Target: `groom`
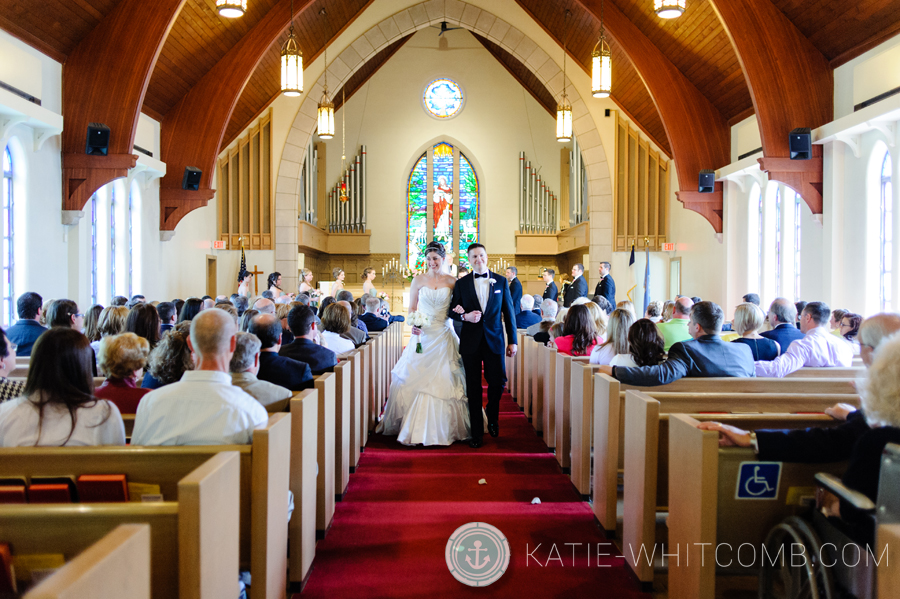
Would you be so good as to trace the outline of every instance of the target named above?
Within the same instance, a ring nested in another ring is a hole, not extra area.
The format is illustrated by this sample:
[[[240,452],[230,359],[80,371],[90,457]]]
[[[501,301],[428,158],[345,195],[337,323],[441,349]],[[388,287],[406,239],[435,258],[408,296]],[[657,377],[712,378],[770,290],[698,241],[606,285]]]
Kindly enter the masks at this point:
[[[482,364],[484,368],[484,376],[488,383],[488,404],[485,410],[488,421],[488,431],[493,438],[499,435],[499,401],[506,383],[503,325],[501,321],[501,313],[505,322],[507,340],[512,341],[505,349],[506,356],[514,356],[517,350],[514,314],[508,283],[504,276],[487,271],[488,255],[483,245],[476,243],[469,246],[468,255],[472,272],[457,281],[448,310],[449,318],[463,321],[459,349],[465,370],[472,436],[469,445],[474,448],[482,447],[484,430],[482,415]]]

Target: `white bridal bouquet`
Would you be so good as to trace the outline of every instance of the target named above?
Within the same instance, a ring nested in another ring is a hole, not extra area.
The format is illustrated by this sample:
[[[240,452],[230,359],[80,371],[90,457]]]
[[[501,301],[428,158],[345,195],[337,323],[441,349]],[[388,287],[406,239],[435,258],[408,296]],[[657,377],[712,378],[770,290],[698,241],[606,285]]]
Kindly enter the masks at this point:
[[[412,326],[419,328],[423,328],[431,325],[431,320],[430,315],[417,311],[409,314],[408,317],[408,323]],[[423,353],[422,342],[417,340],[416,353]]]

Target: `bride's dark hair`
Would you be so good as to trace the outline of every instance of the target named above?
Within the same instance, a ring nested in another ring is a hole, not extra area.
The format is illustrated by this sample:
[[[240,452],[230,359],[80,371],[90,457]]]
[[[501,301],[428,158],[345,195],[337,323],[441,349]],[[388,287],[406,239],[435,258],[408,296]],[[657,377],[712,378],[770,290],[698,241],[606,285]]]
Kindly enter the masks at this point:
[[[446,251],[444,245],[436,241],[432,241],[426,246],[425,253],[426,257],[428,253],[433,252],[437,253],[441,258],[446,258]]]

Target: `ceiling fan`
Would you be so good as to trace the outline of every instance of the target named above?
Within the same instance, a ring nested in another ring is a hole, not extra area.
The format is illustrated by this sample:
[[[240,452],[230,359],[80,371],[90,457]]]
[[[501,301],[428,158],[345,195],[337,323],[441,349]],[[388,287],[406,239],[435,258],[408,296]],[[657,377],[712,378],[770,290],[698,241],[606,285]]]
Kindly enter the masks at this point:
[[[463,29],[460,27],[448,27],[448,22],[442,21],[440,24],[440,30],[439,37],[443,35],[445,32],[459,29]],[[436,28],[438,27],[432,25],[431,27]]]

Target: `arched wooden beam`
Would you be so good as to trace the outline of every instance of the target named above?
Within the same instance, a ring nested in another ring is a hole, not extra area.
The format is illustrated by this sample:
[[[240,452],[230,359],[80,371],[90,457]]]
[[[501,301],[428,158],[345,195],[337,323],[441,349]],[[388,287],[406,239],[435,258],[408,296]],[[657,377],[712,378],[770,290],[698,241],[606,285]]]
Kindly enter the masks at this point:
[[[134,167],[137,158],[132,151],[141,108],[150,77],[165,39],[186,0],[158,0],[154,3],[143,0],[123,0],[71,53],[64,67],[63,88],[63,111],[65,126],[62,135],[63,169],[63,210],[80,211],[94,192],[108,182],[127,175],[128,169]],[[85,155],[87,127],[92,122],[106,124],[111,131],[107,156]]]
[[[215,195],[211,183],[217,155],[232,113],[242,91],[259,63],[271,46],[289,26],[290,0],[280,0],[164,117],[161,129],[161,152],[163,161],[167,164],[167,174],[160,182],[160,230],[173,231],[178,222],[190,211],[206,205]],[[195,192],[181,189],[184,169],[189,166],[202,169],[200,189]],[[294,15],[295,21],[312,4],[314,0],[298,0]]]
[[[805,200],[814,214],[822,214],[822,167],[821,148],[816,149],[812,161],[789,161],[789,135],[792,129],[800,127],[816,128],[833,120],[833,72],[826,59],[817,49],[770,0],[748,0],[741,2],[730,0],[709,0],[734,47],[752,97],[762,142],[764,158],[760,159],[761,168],[769,174],[770,180],[778,180],[794,188]]]
[[[703,169],[717,169],[730,163],[730,140],[727,122],[718,110],[632,22],[610,2],[606,2],[604,8],[604,26],[627,55],[647,88],[659,113],[671,144],[680,190],[675,194],[686,208],[699,213],[710,222],[716,233],[722,233],[723,192],[721,183],[716,184],[714,194],[701,194],[697,191],[699,171]],[[586,9],[599,19],[601,6],[600,0],[578,0]]]

